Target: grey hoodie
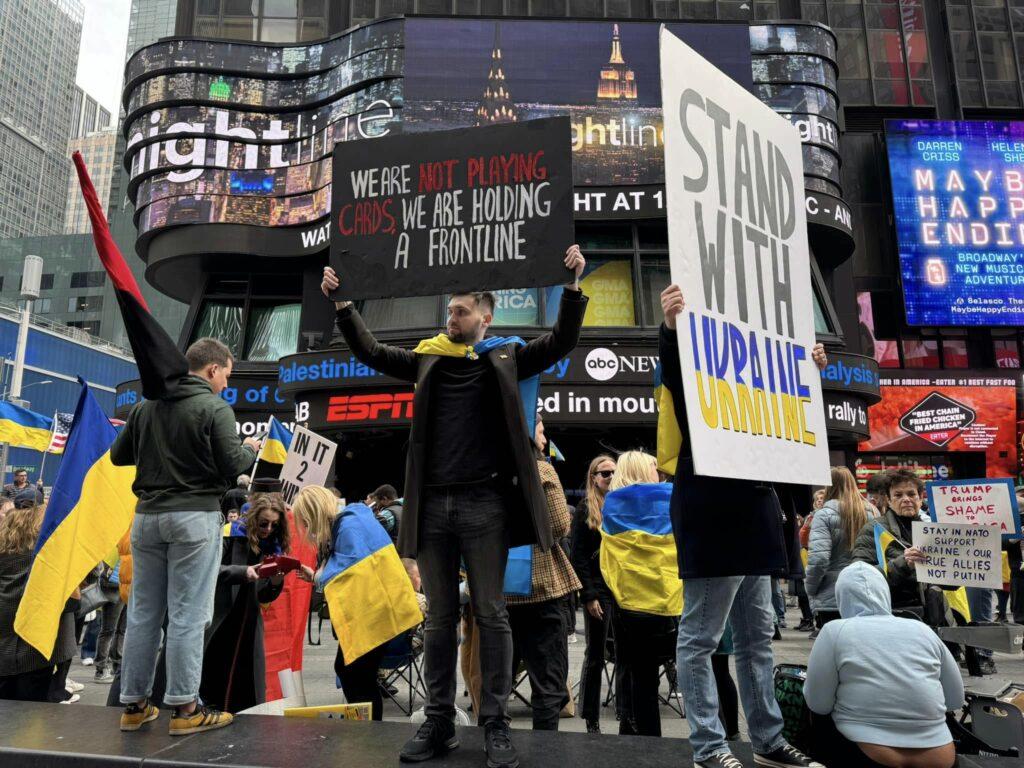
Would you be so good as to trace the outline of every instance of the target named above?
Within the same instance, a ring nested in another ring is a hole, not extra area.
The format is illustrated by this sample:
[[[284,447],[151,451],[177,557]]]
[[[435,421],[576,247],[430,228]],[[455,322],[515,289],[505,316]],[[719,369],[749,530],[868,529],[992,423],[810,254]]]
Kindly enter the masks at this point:
[[[935,633],[921,621],[892,617],[889,587],[878,568],[856,561],[841,571],[835,588],[841,619],[826,624],[815,642],[809,660],[804,695],[810,709],[817,714],[831,715],[839,732],[849,740],[905,748],[931,748],[952,742],[944,714],[964,704],[963,682],[957,664]]]

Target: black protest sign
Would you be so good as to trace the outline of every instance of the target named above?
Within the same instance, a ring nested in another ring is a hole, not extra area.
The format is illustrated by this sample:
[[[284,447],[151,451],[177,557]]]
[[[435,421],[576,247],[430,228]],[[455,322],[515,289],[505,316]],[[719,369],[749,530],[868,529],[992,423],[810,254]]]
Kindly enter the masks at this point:
[[[330,263],[342,282],[335,299],[357,299],[444,294],[461,291],[546,286],[570,281],[572,275],[564,266],[564,253],[573,241],[573,214],[570,122],[567,116],[486,127],[403,135],[337,144],[334,150]]]

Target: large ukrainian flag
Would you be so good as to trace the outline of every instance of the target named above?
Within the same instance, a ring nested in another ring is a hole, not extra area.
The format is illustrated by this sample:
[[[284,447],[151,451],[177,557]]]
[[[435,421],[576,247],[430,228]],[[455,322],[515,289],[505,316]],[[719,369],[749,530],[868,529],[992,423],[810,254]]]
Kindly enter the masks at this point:
[[[37,544],[31,572],[16,615],[14,627],[19,636],[46,657],[51,656],[64,603],[90,571],[109,554],[131,525],[136,502],[132,489],[135,467],[115,467],[110,461],[109,448],[117,433],[96,402],[84,381],[80,379],[82,389],[62,462],[50,496]]]
[[[665,483],[631,485],[611,492],[606,497],[602,513],[602,541],[600,551],[600,565],[602,573],[619,607],[628,610],[666,616],[680,616],[682,611],[682,582],[679,577],[676,546],[669,513],[672,485]]]
[[[675,475],[677,471],[678,458],[681,451],[683,438],[675,412],[673,396],[667,387],[663,384],[661,362],[655,367],[654,394],[658,409],[657,436],[656,435],[658,469],[670,475]]]
[[[275,417],[271,416],[268,432],[260,458],[265,462],[284,465],[292,438],[292,433],[279,421]]]
[[[5,442],[14,447],[22,447],[44,452],[49,447],[52,427],[52,419],[8,402],[0,402],[0,442]]]
[[[345,507],[334,522],[334,551],[324,568],[319,583],[323,588],[332,623],[347,665],[383,643],[416,626],[423,620],[410,580],[389,536],[365,504],[353,503]]]

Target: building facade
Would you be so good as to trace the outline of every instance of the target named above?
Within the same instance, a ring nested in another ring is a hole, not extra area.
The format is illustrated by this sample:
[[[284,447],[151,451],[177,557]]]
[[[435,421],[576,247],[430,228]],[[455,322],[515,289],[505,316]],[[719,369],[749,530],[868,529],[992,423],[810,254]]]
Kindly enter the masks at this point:
[[[99,104],[96,100],[76,85],[75,88],[72,109],[72,126],[70,138],[72,140],[84,138],[87,134],[97,131],[108,129],[112,129],[110,112]]]
[[[68,153],[81,152],[82,156],[100,201],[105,200],[109,197],[112,177],[115,171],[115,152],[117,136],[116,129],[111,126],[103,130],[91,132],[82,137],[69,140]],[[76,175],[72,174],[69,179],[64,226],[64,233],[69,234],[92,233],[88,214]]]
[[[5,0],[0,6],[0,120],[0,238],[36,234],[55,234],[63,230],[67,185],[70,167],[65,154],[74,121],[75,80],[84,8],[80,0]]]

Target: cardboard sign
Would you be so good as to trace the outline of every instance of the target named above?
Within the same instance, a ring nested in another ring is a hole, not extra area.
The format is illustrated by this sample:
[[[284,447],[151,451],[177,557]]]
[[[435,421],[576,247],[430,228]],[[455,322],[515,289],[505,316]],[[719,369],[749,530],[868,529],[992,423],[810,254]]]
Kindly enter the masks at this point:
[[[820,375],[810,357],[815,340],[800,138],[797,129],[662,27],[661,68],[665,142],[668,235],[672,281],[683,288],[686,306],[677,321],[688,427],[696,474],[740,479],[828,485],[829,459]]]
[[[282,494],[286,503],[291,505],[299,490],[308,485],[326,485],[333,459],[338,445],[296,424],[293,437],[280,474],[282,482]]]
[[[571,275],[563,263],[565,251],[573,243],[573,216],[570,121],[566,116],[486,127],[396,136],[336,144],[333,159],[330,263],[341,278],[336,300],[430,295],[476,290],[546,286],[569,282]]]
[[[933,521],[940,523],[993,526],[998,528],[1003,538],[1020,538],[1021,533],[1020,516],[1013,481],[1009,479],[975,479],[977,480],[937,481],[927,483],[928,507],[929,515]]]
[[[1001,564],[1001,537],[994,527],[971,525],[955,525],[914,521],[912,525],[912,545],[929,555],[929,562],[914,565],[918,582],[941,585],[1002,589]]]

